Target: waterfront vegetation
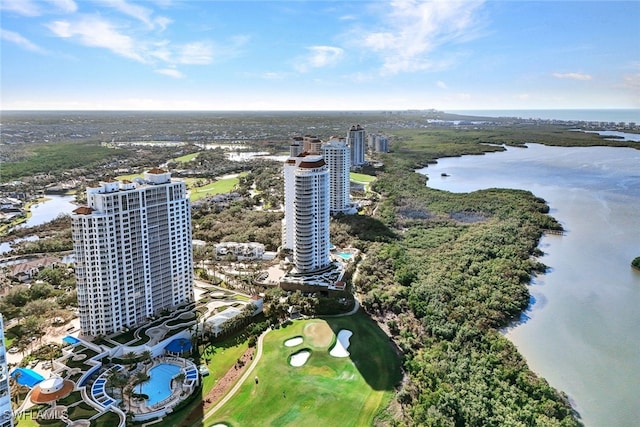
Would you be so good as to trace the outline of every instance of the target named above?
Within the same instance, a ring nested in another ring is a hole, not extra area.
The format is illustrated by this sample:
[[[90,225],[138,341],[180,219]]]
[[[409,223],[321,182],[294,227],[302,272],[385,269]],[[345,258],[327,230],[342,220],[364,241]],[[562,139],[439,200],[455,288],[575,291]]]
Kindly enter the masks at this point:
[[[632,261],[631,265],[635,268],[639,270],[640,270],[640,256],[638,257],[637,257]]]
[[[404,138],[394,146],[394,153],[384,157],[385,170],[374,183],[373,188],[382,198],[376,217],[395,234],[394,240],[369,245],[365,259],[361,264],[355,285],[361,296],[363,306],[376,318],[385,324],[403,352],[407,379],[397,398],[403,409],[406,423],[412,425],[579,425],[566,396],[558,392],[531,372],[513,344],[498,332],[516,319],[529,302],[528,283],[531,275],[545,270],[535,259],[537,243],[543,229],[559,229],[560,225],[547,215],[548,209],[543,201],[526,191],[490,189],[467,194],[454,194],[425,187],[425,177],[414,172],[414,168],[447,153],[445,144],[430,144],[420,138],[420,134],[403,132]],[[474,154],[500,147],[468,142],[453,143],[455,155]],[[519,144],[526,135],[516,140],[503,140],[504,144]]]

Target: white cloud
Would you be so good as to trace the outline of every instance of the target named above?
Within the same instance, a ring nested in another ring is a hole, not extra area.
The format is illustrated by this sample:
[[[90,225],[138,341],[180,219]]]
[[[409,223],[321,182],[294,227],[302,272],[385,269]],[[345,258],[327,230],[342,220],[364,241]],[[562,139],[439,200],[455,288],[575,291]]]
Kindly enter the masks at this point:
[[[144,58],[133,39],[127,35],[120,33],[110,22],[98,17],[88,16],[84,16],[75,21],[55,21],[47,25],[50,30],[58,37],[74,39],[86,46],[105,48],[121,56],[135,60],[139,62],[147,62]]]
[[[18,33],[8,30],[4,29],[0,29],[0,38],[7,41],[11,42],[27,50],[39,53],[44,53],[45,51],[40,47],[24,37]]]
[[[351,33],[351,37],[360,47],[380,55],[383,63],[381,74],[393,74],[431,69],[439,69],[444,63],[431,57],[437,48],[448,43],[462,43],[478,37],[483,24],[477,15],[484,0],[453,1],[438,1],[424,2],[413,0],[398,0],[390,2],[390,9],[383,8],[380,12],[384,17],[382,28],[373,32],[359,28]]]
[[[628,74],[623,76],[623,86],[627,88],[635,91],[639,91],[640,89],[640,73],[636,73],[638,74]]]
[[[159,42],[153,43],[151,48],[150,48],[148,53],[150,57],[155,58],[168,63],[172,62],[173,53],[170,48],[170,43],[167,39]]]
[[[295,67],[299,72],[306,72],[313,68],[319,68],[336,65],[344,56],[344,50],[338,47],[330,46],[313,46],[307,48],[309,54],[302,57],[298,58]]]
[[[154,22],[159,26],[161,31],[164,31],[169,24],[173,22],[170,18],[164,17],[161,16],[154,19]]]
[[[0,9],[2,10],[14,12],[21,15],[26,16],[32,17],[41,15],[41,11],[37,4],[30,0],[2,0],[0,3]]]
[[[574,80],[587,81],[592,79],[592,76],[588,74],[574,72],[572,73],[553,73],[553,76],[560,79],[569,79]]]
[[[184,74],[177,70],[172,68],[165,68],[163,69],[157,69],[153,71],[157,73],[168,76],[173,78],[180,79],[185,77]]]
[[[448,89],[448,88],[447,84],[443,81],[437,81],[436,83],[437,87],[441,88],[442,89]]]
[[[59,11],[67,13],[73,13],[77,11],[78,7],[74,0],[47,0],[50,4],[54,5]]]
[[[177,62],[183,64],[210,64],[213,60],[213,48],[210,43],[202,42],[194,42],[182,46],[178,55]]]
[[[135,4],[129,3],[124,0],[99,0],[104,4],[126,15],[134,18],[142,22],[148,26],[146,27],[153,28],[154,26],[154,22],[151,18],[153,11],[145,7]]]

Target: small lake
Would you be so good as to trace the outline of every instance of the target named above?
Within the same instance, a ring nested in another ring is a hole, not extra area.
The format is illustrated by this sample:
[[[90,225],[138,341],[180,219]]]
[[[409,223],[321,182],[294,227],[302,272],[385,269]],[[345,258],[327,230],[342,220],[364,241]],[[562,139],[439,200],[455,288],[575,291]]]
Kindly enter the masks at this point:
[[[75,196],[46,194],[44,197],[48,200],[31,206],[31,217],[27,221],[20,224],[19,227],[31,227],[41,225],[51,221],[62,214],[71,214],[73,210],[79,206],[74,204]]]
[[[0,243],[0,255],[1,255],[8,252],[12,249],[12,245],[17,244],[24,241],[36,241],[40,238],[39,237],[34,235],[35,236],[28,236],[24,238],[22,238],[16,239],[10,242],[6,242]]]
[[[551,385],[567,393],[587,427],[637,426],[640,416],[640,273],[630,267],[631,260],[640,254],[640,151],[628,148],[595,147],[581,148],[549,147],[531,143],[527,148],[508,148],[507,152],[442,159],[419,172],[428,175],[428,187],[455,192],[467,192],[488,188],[513,188],[529,190],[548,202],[553,216],[567,229],[564,236],[543,236],[538,247],[545,253],[539,260],[549,267],[549,271],[533,280],[530,289],[533,303],[522,317],[521,323],[504,332],[514,342],[533,370],[548,380]]]

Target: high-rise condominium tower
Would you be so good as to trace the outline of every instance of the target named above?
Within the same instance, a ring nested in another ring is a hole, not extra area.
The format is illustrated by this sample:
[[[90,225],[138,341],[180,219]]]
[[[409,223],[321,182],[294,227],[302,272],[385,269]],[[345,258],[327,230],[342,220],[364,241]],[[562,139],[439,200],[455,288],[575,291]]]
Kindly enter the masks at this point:
[[[13,416],[9,383],[9,376],[7,359],[4,336],[4,328],[2,315],[0,313],[0,427],[13,427]]]
[[[72,215],[72,233],[75,255],[80,326],[83,334],[95,336],[111,334],[142,323],[149,317],[159,312],[193,300],[193,276],[190,204],[184,181],[171,181],[171,174],[155,167],[135,182],[106,180],[97,187],[90,187],[86,189],[88,206],[77,208]]]
[[[304,152],[296,156],[291,156],[285,163],[284,171],[285,189],[285,216],[283,220],[283,247],[293,251],[294,272],[303,274],[318,271],[330,265],[329,242],[329,170],[322,156],[308,154]]]
[[[348,212],[351,208],[350,199],[350,178],[349,174],[350,168],[350,151],[345,142],[344,138],[332,137],[329,142],[322,146],[323,157],[329,168],[329,204],[331,214]]]
[[[365,164],[365,153],[366,147],[365,130],[359,125],[353,125],[348,132],[347,141],[350,148],[351,160],[351,166],[360,166]]]

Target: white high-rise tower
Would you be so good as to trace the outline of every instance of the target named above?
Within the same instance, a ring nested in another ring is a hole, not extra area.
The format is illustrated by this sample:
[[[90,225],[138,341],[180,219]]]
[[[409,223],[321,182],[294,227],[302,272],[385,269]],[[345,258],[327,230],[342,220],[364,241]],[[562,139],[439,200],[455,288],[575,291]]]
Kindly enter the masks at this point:
[[[350,199],[350,178],[349,174],[350,168],[350,148],[346,146],[344,138],[332,137],[329,142],[322,146],[323,157],[329,168],[329,189],[330,210],[331,214],[348,212],[351,208]]]
[[[365,164],[366,137],[364,128],[363,128],[358,124],[351,127],[348,133],[347,140],[349,148],[350,146],[351,162],[351,166],[360,166]]]
[[[0,427],[13,427],[13,416],[9,383],[9,375],[7,359],[4,336],[4,328],[2,315],[0,313]]]
[[[285,163],[284,169],[285,191],[285,216],[283,220],[283,247],[292,250],[295,273],[303,274],[318,271],[330,265],[329,217],[329,170],[322,156],[302,154],[289,158]]]
[[[183,303],[193,301],[193,278],[190,204],[184,181],[171,181],[171,174],[155,167],[135,182],[106,180],[97,187],[87,187],[87,207],[76,208],[72,215],[72,233],[76,263],[76,271],[80,326],[83,334],[95,336],[112,334],[142,323],[152,316],[165,309],[171,309]]]

